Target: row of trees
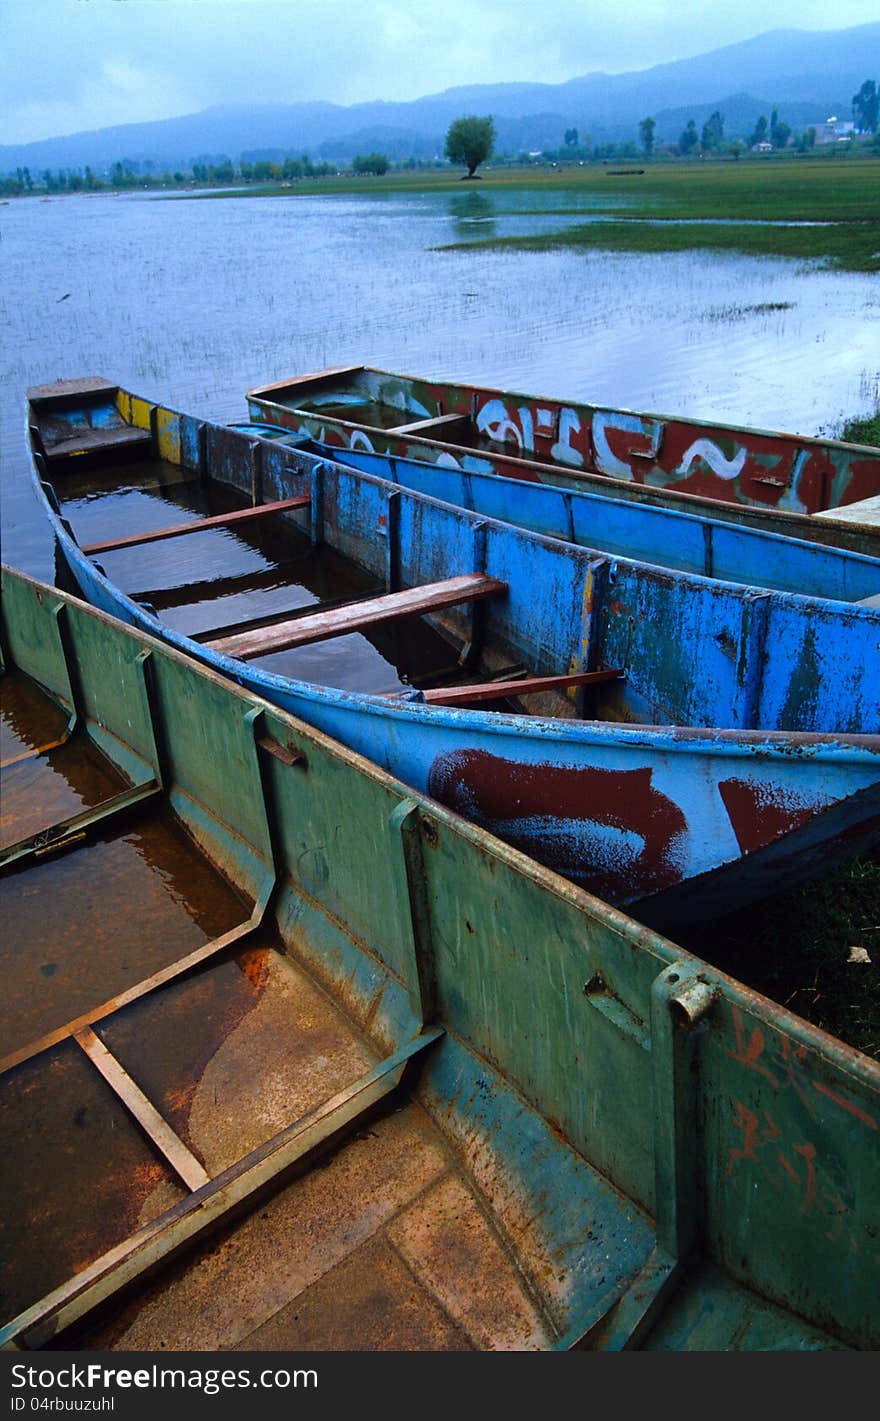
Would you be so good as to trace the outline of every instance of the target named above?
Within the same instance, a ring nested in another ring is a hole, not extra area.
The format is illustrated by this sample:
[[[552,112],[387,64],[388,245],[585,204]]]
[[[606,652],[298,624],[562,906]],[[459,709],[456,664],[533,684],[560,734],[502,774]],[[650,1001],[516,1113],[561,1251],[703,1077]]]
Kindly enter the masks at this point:
[[[191,171],[157,172],[152,162],[123,159],[114,164],[106,182],[86,166],[82,172],[44,170],[36,181],[26,165],[0,181],[0,192],[13,195],[32,193],[37,186],[48,192],[96,191],[105,188],[161,187],[180,186],[193,181],[202,184],[258,183],[287,181],[336,175],[339,170],[332,162],[313,163],[306,153],[299,158],[242,158],[237,171],[231,159],[222,155],[213,160],[193,161]],[[467,115],[453,121],[446,132],[444,154],[451,163],[467,167],[467,179],[474,179],[477,168],[492,156],[497,136],[492,116]],[[690,118],[675,147],[680,156],[729,154],[738,158],[747,146],[738,138],[725,141],[723,115],[716,109],[698,132],[695,120]],[[875,80],[866,80],[851,101],[857,131],[877,135],[880,124],[880,91]],[[564,132],[564,158],[598,159],[636,156],[634,143],[591,146],[588,138],[582,144],[577,126]],[[775,107],[769,117],[760,116],[746,143],[750,149],[768,143],[775,151],[787,148],[792,136],[791,126],[780,120]],[[376,152],[354,157],[350,168],[354,174],[383,175],[392,166],[387,155]],[[648,115],[639,122],[639,138],[643,154],[650,159],[655,151],[656,120]],[[817,129],[809,127],[795,139],[795,147],[803,153],[815,147]],[[404,167],[416,167],[414,158]],[[873,146],[880,149],[880,135]],[[525,161],[532,155],[521,154]]]
[[[723,114],[716,109],[699,130],[694,119],[690,119],[674,147],[680,156],[725,154],[737,158],[748,149],[767,143],[775,150],[782,150],[792,142],[792,127],[779,119],[778,110],[774,108],[768,118],[761,115],[746,142],[738,137],[725,139]],[[492,155],[496,136],[492,119],[470,116],[456,120],[446,134],[445,154],[449,161],[467,166],[467,178],[473,178],[477,167]],[[636,157],[638,152],[634,143],[610,143],[592,146],[588,137],[583,142],[577,127],[573,126],[564,131],[564,148],[556,152],[545,151],[540,155],[543,160],[596,160]],[[853,100],[854,111],[859,100],[860,132],[876,132],[880,97],[874,81],[867,81]],[[656,119],[647,115],[639,124],[639,140],[642,154],[650,159],[655,153]],[[800,152],[810,151],[816,144],[816,128],[810,126],[794,139],[794,147]],[[521,153],[518,160],[528,162],[533,155]]]
[[[774,108],[769,117],[760,116],[746,143],[737,137],[725,141],[723,114],[715,110],[698,131],[695,119],[690,119],[675,145],[681,156],[694,154],[717,155],[726,152],[737,159],[746,149],[769,143],[774,150],[785,150],[792,138],[792,127],[779,118],[778,110]],[[454,121],[447,131],[444,152],[450,162],[467,166],[467,178],[473,178],[477,167],[492,155],[496,138],[493,120],[470,115]],[[880,92],[875,81],[867,79],[852,100],[856,128],[863,133],[876,133],[880,124]],[[656,121],[652,116],[647,116],[639,122],[639,137],[642,151],[647,158],[654,156]],[[588,145],[590,157],[630,156],[635,151],[631,145],[607,144],[601,151]],[[584,152],[577,127],[572,126],[564,132],[565,156],[576,156]],[[816,145],[816,128],[811,126],[804,130],[793,142],[798,151],[807,152]]]
[[[338,166],[329,162],[315,163],[303,155],[302,159],[287,159],[282,162],[242,160],[236,168],[231,159],[221,157],[213,161],[194,161],[188,170],[157,170],[153,163],[124,159],[116,162],[105,177],[98,176],[88,165],[82,170],[44,170],[34,176],[27,167],[19,167],[14,174],[0,179],[0,194],[16,196],[42,191],[50,194],[135,189],[164,189],[190,186],[194,183],[212,186],[290,181],[305,178],[317,178],[338,175]],[[351,169],[356,172],[382,173],[388,170],[389,161],[384,155],[372,154],[355,159]]]

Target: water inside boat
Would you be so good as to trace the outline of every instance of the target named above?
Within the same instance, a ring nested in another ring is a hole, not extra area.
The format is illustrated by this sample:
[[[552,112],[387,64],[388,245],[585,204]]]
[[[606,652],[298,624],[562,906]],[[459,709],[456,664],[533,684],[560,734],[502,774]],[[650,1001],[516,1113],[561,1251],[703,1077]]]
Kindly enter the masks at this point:
[[[100,552],[100,562],[114,583],[141,605],[156,611],[167,625],[201,643],[228,635],[253,623],[268,627],[302,613],[333,608],[385,593],[380,579],[324,542],[317,545],[287,518],[273,516],[244,526],[205,529],[187,536]],[[378,694],[525,677],[528,668],[500,658],[484,647],[482,656],[463,665],[463,643],[426,617],[412,617],[379,624],[367,630],[251,658],[255,666],[287,677],[356,692]],[[100,467],[58,478],[54,484],[61,511],[74,528],[81,546],[134,535],[232,512],[245,506],[241,494],[219,481],[202,479],[166,462],[153,460]],[[482,709],[527,709],[536,698],[503,696],[480,702]],[[572,715],[572,702],[562,695],[554,696],[556,714]]]
[[[325,400],[306,400],[297,409],[305,414],[332,421],[344,421],[372,429],[398,432],[403,428],[412,427],[414,436],[418,431],[422,420],[417,412],[408,411],[377,401],[354,400],[344,403],[329,403]],[[428,420],[423,431],[425,436],[452,443],[465,448],[489,453],[534,454],[533,449],[525,450],[511,432],[506,438],[495,438],[479,428],[470,414],[450,415],[446,421],[442,416]],[[557,462],[548,455],[548,462]]]

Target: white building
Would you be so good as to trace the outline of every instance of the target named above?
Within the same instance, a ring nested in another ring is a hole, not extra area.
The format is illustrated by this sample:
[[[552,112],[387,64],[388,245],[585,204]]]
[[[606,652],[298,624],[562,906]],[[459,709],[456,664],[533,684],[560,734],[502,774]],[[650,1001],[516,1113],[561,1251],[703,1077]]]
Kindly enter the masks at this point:
[[[853,121],[847,120],[841,120],[832,114],[825,122],[813,125],[816,131],[816,145],[827,144],[849,139],[855,134],[855,125]]]

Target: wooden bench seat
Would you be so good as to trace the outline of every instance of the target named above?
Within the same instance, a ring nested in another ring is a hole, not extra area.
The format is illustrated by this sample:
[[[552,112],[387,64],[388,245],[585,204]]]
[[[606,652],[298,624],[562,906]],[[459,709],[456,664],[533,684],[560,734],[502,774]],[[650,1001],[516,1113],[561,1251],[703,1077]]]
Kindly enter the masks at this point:
[[[215,652],[242,659],[248,659],[358,631],[395,618],[417,615],[504,592],[507,583],[479,574],[468,574],[302,616],[268,626],[257,627],[203,644]]]

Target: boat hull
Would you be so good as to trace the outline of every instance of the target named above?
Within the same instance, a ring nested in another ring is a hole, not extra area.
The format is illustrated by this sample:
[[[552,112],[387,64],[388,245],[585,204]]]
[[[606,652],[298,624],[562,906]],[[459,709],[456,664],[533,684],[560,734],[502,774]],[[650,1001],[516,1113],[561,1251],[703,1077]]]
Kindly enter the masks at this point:
[[[320,458],[333,459],[400,486],[536,532],[608,553],[725,581],[851,602],[866,601],[880,594],[880,558],[827,547],[710,518],[649,505],[628,504],[584,492],[461,470],[389,454],[383,455],[306,440],[296,446]]]

